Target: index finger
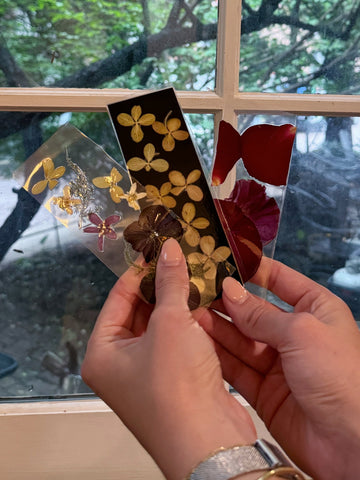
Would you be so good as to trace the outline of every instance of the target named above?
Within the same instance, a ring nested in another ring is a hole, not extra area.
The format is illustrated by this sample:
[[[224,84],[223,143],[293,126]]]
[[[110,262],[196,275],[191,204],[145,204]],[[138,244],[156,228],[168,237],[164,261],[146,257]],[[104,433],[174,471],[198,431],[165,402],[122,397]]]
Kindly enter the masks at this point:
[[[134,336],[131,330],[133,326],[134,312],[141,301],[140,294],[140,283],[142,277],[139,272],[135,267],[130,267],[117,281],[111,290],[104,304],[96,322],[93,332],[94,335],[109,336],[115,336],[127,338]]]

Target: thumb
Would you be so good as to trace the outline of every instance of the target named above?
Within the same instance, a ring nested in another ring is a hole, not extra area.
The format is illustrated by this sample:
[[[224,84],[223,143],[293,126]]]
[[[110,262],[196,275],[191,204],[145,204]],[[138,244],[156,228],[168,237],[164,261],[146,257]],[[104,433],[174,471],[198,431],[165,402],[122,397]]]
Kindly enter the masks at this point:
[[[156,292],[156,306],[168,307],[183,306],[188,310],[187,303],[189,292],[189,280],[185,258],[179,244],[173,237],[164,242],[159,259],[157,263],[155,284]]]
[[[241,332],[248,337],[254,340],[265,343],[278,350],[280,343],[283,343],[287,335],[291,322],[289,318],[290,314],[282,311],[265,300],[249,293],[241,284],[231,277],[226,277],[223,282],[223,301],[228,314],[232,319],[234,323]]]

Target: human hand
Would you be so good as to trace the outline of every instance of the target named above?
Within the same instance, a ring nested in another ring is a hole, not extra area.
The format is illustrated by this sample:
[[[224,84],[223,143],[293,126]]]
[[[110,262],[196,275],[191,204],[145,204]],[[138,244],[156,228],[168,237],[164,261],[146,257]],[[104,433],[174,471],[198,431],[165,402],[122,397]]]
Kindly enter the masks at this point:
[[[247,412],[225,389],[219,361],[212,342],[195,320],[187,305],[189,283],[185,259],[177,242],[172,239],[165,241],[157,266],[156,283],[156,306],[152,307],[141,300],[139,293],[140,277],[134,268],[130,268],[118,281],[111,292],[100,314],[89,342],[82,370],[84,380],[115,412],[153,457],[168,480],[184,478],[196,464],[218,447],[253,443],[256,438],[255,428]]]
[[[257,411],[274,437],[298,466],[318,480],[352,478],[360,475],[360,354],[360,333],[348,307],[337,297],[321,286],[281,263],[264,258],[261,267],[252,281],[261,285],[270,269],[268,289],[290,305],[294,306],[294,313],[288,313],[249,293],[231,277],[224,280],[223,287],[223,303],[218,302],[217,309],[229,315],[234,323],[229,322],[210,312],[203,312],[198,321],[213,339],[220,359],[224,377]]]

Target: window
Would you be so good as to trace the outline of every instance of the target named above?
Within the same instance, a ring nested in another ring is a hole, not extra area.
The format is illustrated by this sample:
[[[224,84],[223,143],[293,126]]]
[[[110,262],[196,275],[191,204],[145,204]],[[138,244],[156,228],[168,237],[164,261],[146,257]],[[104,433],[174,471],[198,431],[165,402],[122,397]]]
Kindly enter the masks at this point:
[[[67,440],[60,424],[67,417],[64,410],[72,413],[67,432],[73,439],[77,429],[83,429],[85,438],[91,422],[101,418],[110,418],[112,414],[97,400],[82,400],[70,402],[27,404],[20,401],[40,395],[53,398],[61,394],[91,395],[79,379],[78,370],[91,326],[113,280],[102,273],[102,266],[85,251],[63,249],[62,230],[34,209],[13,218],[17,228],[9,228],[6,220],[21,200],[11,179],[11,172],[62,124],[69,120],[102,146],[118,161],[118,151],[106,113],[106,105],[144,91],[168,85],[174,85],[202,153],[209,163],[212,156],[214,133],[221,117],[242,129],[255,122],[295,121],[298,129],[287,193],[275,256],[333,289],[347,301],[360,322],[360,313],[359,120],[360,114],[358,36],[360,11],[356,2],[332,0],[323,2],[247,0],[186,0],[182,1],[150,0],[103,2],[75,2],[71,0],[37,2],[0,2],[0,25],[3,43],[0,55],[0,251],[3,257],[0,266],[1,327],[0,351],[13,357],[17,348],[19,368],[12,374],[0,378],[0,398],[16,397],[18,403],[1,405],[0,412],[12,414],[0,419],[7,432],[19,432],[21,417],[33,431],[39,424],[47,433],[59,432],[58,443]],[[61,469],[54,452],[46,450],[51,459],[49,468]],[[36,245],[30,253],[20,245]],[[0,447],[10,453],[11,441]],[[82,306],[76,305],[75,296],[83,298]],[[23,469],[31,467],[24,456]],[[82,457],[84,470],[89,458]],[[47,315],[41,319],[37,313],[45,311]],[[33,471],[40,472],[42,468],[32,465]],[[19,287],[26,281],[28,288]]]

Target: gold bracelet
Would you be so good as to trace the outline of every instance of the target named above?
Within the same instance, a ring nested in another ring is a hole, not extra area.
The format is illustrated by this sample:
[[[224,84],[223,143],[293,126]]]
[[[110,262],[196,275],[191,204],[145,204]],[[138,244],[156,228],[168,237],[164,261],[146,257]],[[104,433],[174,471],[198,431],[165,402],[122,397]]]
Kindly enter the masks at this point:
[[[278,467],[266,472],[262,476],[257,479],[260,480],[267,480],[272,477],[274,476],[278,476],[289,480],[305,480],[305,478],[300,471],[299,471],[292,467]]]

